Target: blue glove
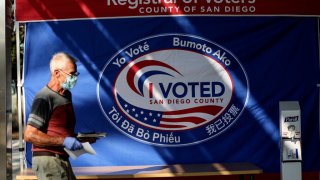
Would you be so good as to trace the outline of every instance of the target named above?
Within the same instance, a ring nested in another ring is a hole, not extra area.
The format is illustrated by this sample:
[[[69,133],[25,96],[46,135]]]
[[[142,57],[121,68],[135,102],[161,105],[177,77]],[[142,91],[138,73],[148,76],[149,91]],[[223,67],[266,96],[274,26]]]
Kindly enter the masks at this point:
[[[73,137],[66,137],[64,140],[64,141],[63,145],[68,149],[73,151],[82,149],[83,148],[82,144],[75,138]]]

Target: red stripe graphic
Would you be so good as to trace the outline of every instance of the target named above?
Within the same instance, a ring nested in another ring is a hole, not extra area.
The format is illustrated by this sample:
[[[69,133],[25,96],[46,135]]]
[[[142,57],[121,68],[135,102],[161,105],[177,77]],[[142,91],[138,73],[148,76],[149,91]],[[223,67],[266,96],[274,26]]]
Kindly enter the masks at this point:
[[[191,117],[175,118],[176,119],[170,118],[162,118],[161,121],[164,122],[190,122],[195,124],[199,124],[204,122],[206,121],[205,119],[194,116],[189,116]]]
[[[129,68],[127,75],[127,81],[130,88],[136,93],[142,96],[143,95],[139,92],[134,83],[134,78],[137,72],[141,69],[148,66],[160,66],[165,67],[174,71],[180,74],[179,72],[172,67],[167,64],[163,63],[159,61],[153,60],[147,60],[143,61],[136,63]]]
[[[174,111],[165,112],[164,115],[172,115],[185,114],[189,113],[200,112],[212,115],[215,115],[221,111],[222,107],[220,106],[210,105],[212,106],[205,106],[195,107],[193,108],[180,110]]]

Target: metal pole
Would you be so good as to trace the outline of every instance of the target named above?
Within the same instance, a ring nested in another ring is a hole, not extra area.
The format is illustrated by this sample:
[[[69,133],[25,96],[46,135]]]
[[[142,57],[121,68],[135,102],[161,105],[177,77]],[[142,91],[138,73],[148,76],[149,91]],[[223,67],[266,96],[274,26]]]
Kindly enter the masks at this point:
[[[8,173],[11,162],[7,155],[7,149],[12,149],[11,140],[11,114],[11,61],[10,57],[11,53],[10,49],[11,35],[11,28],[12,21],[10,15],[11,9],[11,5],[10,0],[0,0],[0,85],[1,83],[0,90],[0,161],[0,177],[4,179],[10,178],[10,173]]]
[[[22,171],[24,167],[24,148],[23,135],[23,131],[22,114],[22,108],[21,103],[22,105],[21,98],[21,86],[22,88],[21,79],[21,72],[20,63],[21,65],[20,58],[20,32],[19,23],[17,22],[15,23],[16,35],[16,48],[17,66],[17,88],[18,106],[17,108],[18,112],[19,131],[19,153],[20,167],[20,171]]]
[[[318,18],[318,43],[319,57],[318,56],[319,60],[319,71],[320,69],[320,18]],[[317,84],[318,89],[319,93],[319,107],[318,105],[319,111],[319,115],[318,119],[319,127],[318,126],[319,130],[319,134],[317,135],[319,135],[318,139],[320,143],[320,84]],[[319,76],[320,74],[318,74],[318,78]],[[319,81],[318,83],[320,83]]]
[[[319,112],[318,117],[319,115],[318,120],[318,124],[319,122],[318,129],[319,129],[318,136],[318,140],[320,143],[320,84],[317,84],[319,96],[319,103],[318,106],[319,110],[318,114]]]

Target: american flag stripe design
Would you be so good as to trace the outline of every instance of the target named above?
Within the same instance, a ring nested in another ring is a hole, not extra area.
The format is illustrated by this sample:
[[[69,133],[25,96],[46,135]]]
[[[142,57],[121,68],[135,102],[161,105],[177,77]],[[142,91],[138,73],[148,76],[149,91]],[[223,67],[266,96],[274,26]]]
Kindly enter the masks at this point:
[[[213,105],[209,105],[211,106],[205,106],[192,108],[176,111],[174,111],[164,112],[160,123],[160,127],[171,128],[179,129],[182,128],[182,129],[187,128],[192,128],[200,124],[206,123],[207,122],[213,120],[216,115],[222,110],[222,107]]]
[[[117,93],[117,97],[119,104],[126,114],[133,120],[140,123],[157,129],[170,130],[179,130],[191,128],[195,127],[202,124],[213,120],[216,116],[223,108],[219,106],[213,105],[204,106],[185,109],[182,110],[170,111],[165,112],[145,109],[135,106],[131,104],[126,101]]]

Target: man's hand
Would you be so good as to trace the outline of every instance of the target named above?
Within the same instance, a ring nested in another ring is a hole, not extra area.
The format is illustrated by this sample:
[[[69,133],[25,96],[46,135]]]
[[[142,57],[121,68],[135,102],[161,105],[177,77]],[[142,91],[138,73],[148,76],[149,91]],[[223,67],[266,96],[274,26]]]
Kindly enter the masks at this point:
[[[83,148],[82,144],[75,138],[73,137],[66,137],[64,140],[64,141],[63,145],[68,149],[73,151],[82,149]]]

